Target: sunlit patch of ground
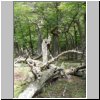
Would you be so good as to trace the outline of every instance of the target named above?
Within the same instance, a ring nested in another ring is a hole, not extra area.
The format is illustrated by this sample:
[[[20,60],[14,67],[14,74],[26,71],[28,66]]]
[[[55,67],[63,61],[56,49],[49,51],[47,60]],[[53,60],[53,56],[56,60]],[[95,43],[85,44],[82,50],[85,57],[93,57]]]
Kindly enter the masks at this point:
[[[30,68],[29,67],[25,67],[24,68],[23,63],[21,67],[15,67],[14,70],[14,97],[18,97],[18,96],[28,85],[28,84],[31,80],[29,77],[29,76],[34,77],[30,71]]]

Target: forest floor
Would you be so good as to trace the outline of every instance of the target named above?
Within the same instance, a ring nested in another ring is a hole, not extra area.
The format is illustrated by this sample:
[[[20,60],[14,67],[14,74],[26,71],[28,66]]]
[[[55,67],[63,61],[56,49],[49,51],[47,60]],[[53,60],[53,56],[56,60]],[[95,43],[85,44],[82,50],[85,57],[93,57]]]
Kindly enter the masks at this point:
[[[41,93],[36,96],[35,98],[85,98],[86,96],[86,90],[85,92],[86,88],[86,87],[85,83],[86,84],[85,80],[78,77],[72,76],[72,79],[69,81],[68,81],[65,79],[60,79],[55,82],[51,84],[46,85],[43,89]]]
[[[48,83],[41,91],[38,95],[35,96],[35,98],[85,98],[86,96],[86,79],[80,77],[74,76],[72,76],[70,80],[64,79],[66,78],[61,78],[56,81],[52,83]],[[30,73],[30,68],[25,65],[26,64],[21,64],[21,67],[15,67],[14,70],[14,97],[17,98],[20,93],[26,88],[31,80],[31,79],[28,78],[28,76],[29,76],[33,77],[31,71]],[[80,63],[79,62],[75,62],[69,61],[67,62],[63,60],[63,62],[66,67],[66,68],[70,68],[72,66],[76,67],[80,65]],[[62,60],[55,62],[56,65],[61,65]],[[57,63],[58,62],[60,63]]]

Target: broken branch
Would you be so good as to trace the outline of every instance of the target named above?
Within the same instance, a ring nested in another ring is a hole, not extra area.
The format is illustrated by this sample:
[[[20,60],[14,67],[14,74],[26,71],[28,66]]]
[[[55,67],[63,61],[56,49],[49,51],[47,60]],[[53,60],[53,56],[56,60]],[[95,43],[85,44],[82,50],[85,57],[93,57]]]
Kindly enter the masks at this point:
[[[46,67],[53,62],[63,55],[69,53],[73,53],[84,54],[82,52],[74,50],[67,50],[69,51],[65,51],[60,54],[56,57],[48,61],[45,65],[41,66],[41,68],[45,68]]]

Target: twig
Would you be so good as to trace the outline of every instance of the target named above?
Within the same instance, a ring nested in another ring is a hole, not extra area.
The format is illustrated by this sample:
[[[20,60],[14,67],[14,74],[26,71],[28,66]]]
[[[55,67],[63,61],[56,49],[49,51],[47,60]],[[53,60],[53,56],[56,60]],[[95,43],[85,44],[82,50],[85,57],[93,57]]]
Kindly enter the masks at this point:
[[[63,96],[65,96],[66,90],[66,85],[63,92]]]

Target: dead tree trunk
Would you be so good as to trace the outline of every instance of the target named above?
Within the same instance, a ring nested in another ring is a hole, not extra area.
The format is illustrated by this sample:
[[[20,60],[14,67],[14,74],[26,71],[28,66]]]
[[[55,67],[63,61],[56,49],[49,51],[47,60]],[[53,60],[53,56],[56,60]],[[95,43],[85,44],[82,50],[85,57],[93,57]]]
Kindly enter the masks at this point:
[[[62,71],[64,71],[65,75],[73,74],[78,73],[76,72],[82,68],[78,67],[79,68],[69,70],[69,72],[66,68],[67,71],[65,71],[65,69],[61,67],[58,67],[53,64],[50,64],[60,57],[65,54],[71,52],[73,53],[74,51],[74,53],[83,54],[82,52],[74,50],[70,50],[63,52],[54,58],[48,61],[48,50],[47,46],[50,42],[50,36],[49,38],[44,40],[42,44],[42,51],[43,49],[42,54],[43,58],[43,62],[37,60],[27,59],[26,61],[31,68],[31,70],[32,70],[35,75],[36,73],[37,78],[34,82],[30,83],[28,87],[17,97],[20,98],[30,98],[34,97],[34,95],[40,91],[45,85],[49,81],[55,77],[59,77],[60,74],[58,74]],[[41,69],[45,69],[46,70],[41,70]]]
[[[42,43],[42,54],[43,60],[43,64],[47,64],[48,60],[48,55],[49,51],[48,50],[48,46],[49,46],[51,41],[51,37],[49,35],[48,39],[44,39]]]
[[[49,69],[43,72],[41,78],[40,79],[35,81],[36,82],[30,83],[30,85],[17,97],[20,98],[32,98],[37,92],[41,90],[42,86],[43,88],[44,86],[48,80],[52,78],[54,75],[54,73],[56,69],[54,68],[50,68],[52,69]]]
[[[35,82],[29,84],[29,86],[17,97],[20,98],[30,98],[34,97],[36,93],[37,93],[45,86],[48,81],[54,77],[59,76],[59,70],[60,72],[59,67],[57,70],[57,67],[51,64],[50,67],[50,69],[48,69],[42,72],[42,75],[40,79],[35,81]],[[85,66],[81,66],[83,67],[78,67],[72,70],[71,68],[70,72],[68,68],[68,72],[67,70],[65,74],[68,75],[77,75],[77,71],[81,69],[86,68]]]

